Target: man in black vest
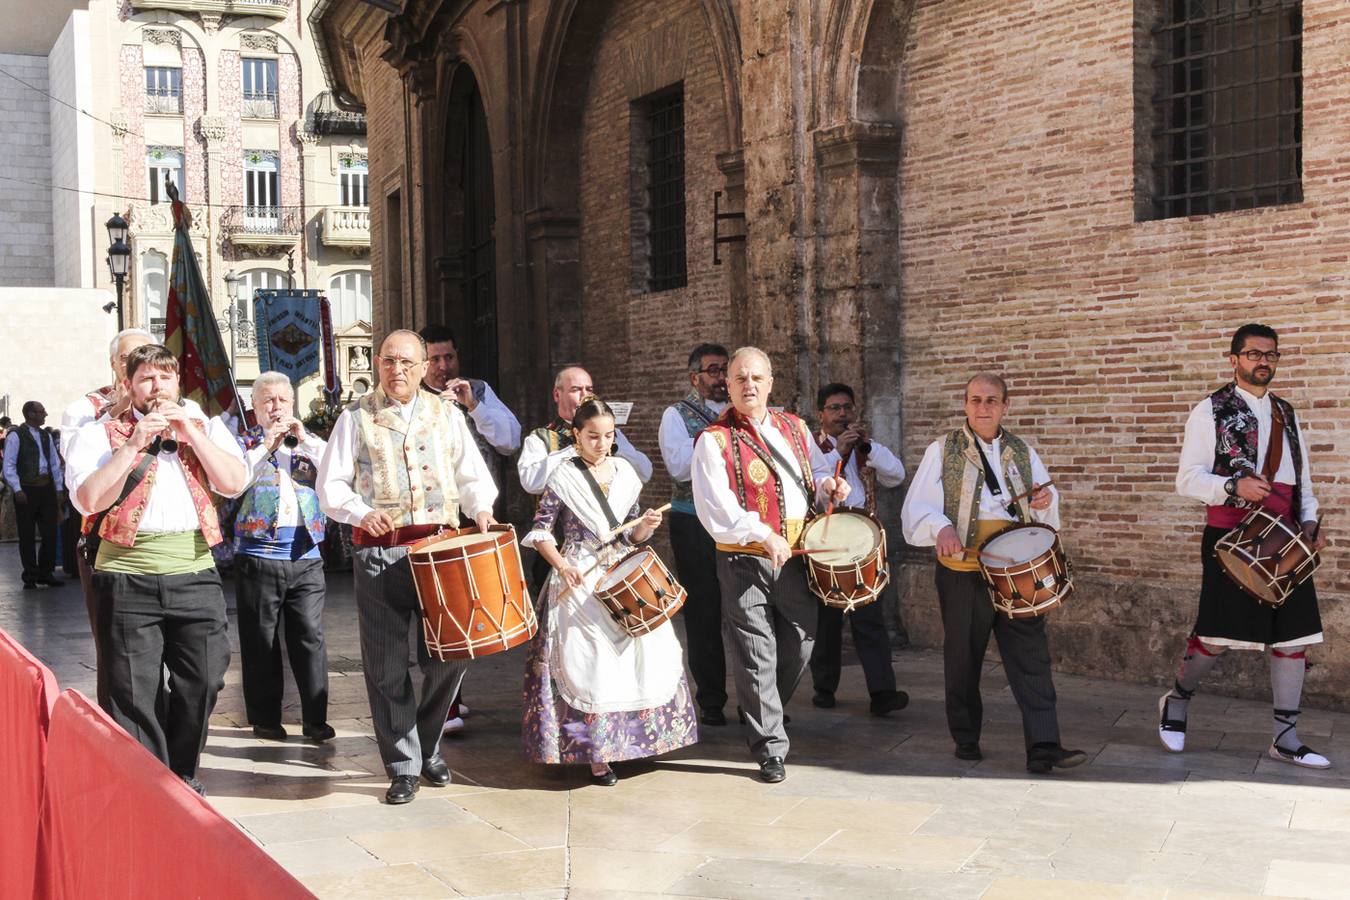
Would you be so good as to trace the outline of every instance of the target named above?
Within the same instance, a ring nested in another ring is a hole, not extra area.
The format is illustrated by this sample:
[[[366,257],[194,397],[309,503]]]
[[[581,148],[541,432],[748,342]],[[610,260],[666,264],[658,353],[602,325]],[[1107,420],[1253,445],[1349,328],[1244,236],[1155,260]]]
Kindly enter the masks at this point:
[[[59,586],[65,583],[54,577],[59,503],[64,494],[64,478],[56,440],[43,428],[47,415],[45,408],[39,401],[28,401],[22,406],[25,424],[13,430],[5,442],[3,468],[5,481],[13,492],[22,564],[23,589],[35,589],[39,586]],[[38,533],[41,537],[40,557],[35,543]]]

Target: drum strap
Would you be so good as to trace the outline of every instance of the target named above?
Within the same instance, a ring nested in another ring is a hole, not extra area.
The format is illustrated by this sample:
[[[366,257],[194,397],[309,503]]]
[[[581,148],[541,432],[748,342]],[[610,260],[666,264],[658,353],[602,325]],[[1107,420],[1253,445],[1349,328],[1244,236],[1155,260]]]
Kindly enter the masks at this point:
[[[582,474],[587,484],[605,515],[611,533],[618,529],[620,524],[612,510],[607,497],[585,461],[579,456],[575,456],[572,460]]]
[[[984,452],[980,441],[977,439],[975,442],[977,450],[979,454],[983,469],[986,488],[994,496],[1001,496],[1003,491],[998,478]]]
[[[686,399],[681,399],[678,403],[693,412],[707,424],[710,425],[717,419],[710,417],[708,411],[698,405],[693,403]]]
[[[1261,475],[1269,483],[1273,483],[1282,461],[1284,443],[1283,438],[1286,424],[1280,406],[1272,400],[1271,407],[1272,421],[1266,456],[1262,468]],[[1299,473],[1295,473],[1295,484],[1298,484]]]

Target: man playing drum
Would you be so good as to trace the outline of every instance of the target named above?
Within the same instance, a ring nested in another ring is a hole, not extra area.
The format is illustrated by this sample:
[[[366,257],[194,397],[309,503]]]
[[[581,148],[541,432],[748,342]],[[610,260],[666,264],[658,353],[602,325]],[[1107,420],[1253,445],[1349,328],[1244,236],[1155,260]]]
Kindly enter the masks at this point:
[[[870,440],[858,415],[854,389],[840,382],[822,386],[816,398],[821,431],[814,437],[831,470],[843,459],[842,475],[850,485],[851,506],[875,515],[877,487],[896,488],[905,480],[905,468],[899,459],[885,446]],[[849,614],[849,622],[870,697],[870,712],[879,716],[907,707],[908,693],[897,690],[891,659],[890,641],[885,624],[881,598],[853,609]],[[823,604],[819,609],[816,638],[810,661],[814,689],[813,704],[821,708],[835,707],[835,694],[840,678],[844,611],[837,607]]]
[[[1324,640],[1316,593],[1311,579],[1303,581],[1279,607],[1266,605],[1245,593],[1222,569],[1213,551],[1220,539],[1258,506],[1299,527],[1306,544],[1319,551],[1325,542],[1317,524],[1317,502],[1312,492],[1307,448],[1291,404],[1269,391],[1280,356],[1276,331],[1265,325],[1245,324],[1233,334],[1228,357],[1234,379],[1198,404],[1188,418],[1176,481],[1177,493],[1207,505],[1207,524],[1202,537],[1202,579],[1198,613],[1171,691],[1160,700],[1159,739],[1167,750],[1180,753],[1184,748],[1189,700],[1222,653],[1229,649],[1268,650],[1273,702],[1273,741],[1267,753],[1274,760],[1311,768],[1328,768],[1330,761],[1301,743],[1296,731],[1308,646]]]
[[[693,497],[699,520],[717,544],[717,577],[721,589],[725,635],[731,647],[737,696],[747,725],[747,739],[764,781],[776,784],[786,777],[784,763],[789,747],[783,710],[806,669],[814,637],[818,600],[808,589],[803,563],[792,552],[813,502],[843,501],[850,491],[846,481],[836,478],[800,418],[768,408],[773,379],[770,358],[759,348],[745,347],[733,353],[728,370],[728,392],[732,405],[697,439],[692,466]]]
[[[688,594],[683,610],[690,672],[694,678],[702,725],[725,726],[726,663],[722,632],[721,595],[716,572],[716,552],[713,540],[699,522],[694,507],[690,472],[696,439],[728,406],[726,373],[729,354],[722,345],[707,343],[695,346],[688,359],[689,393],[664,411],[659,430],[659,443],[663,461],[672,481],[670,536],[678,578]]]
[[[1021,711],[1029,772],[1040,774],[1084,763],[1085,753],[1061,747],[1044,617],[1013,618],[996,612],[979,570],[976,551],[987,539],[1015,522],[1033,521],[1058,528],[1058,491],[1045,485],[1051,480],[1035,449],[1000,425],[1009,406],[1006,382],[998,375],[985,372],[971,377],[964,390],[965,423],[928,446],[902,508],[903,537],[915,546],[934,546],[937,554],[936,583],[944,632],[944,674],[947,720],[959,760],[982,760],[980,744],[983,710],[979,686],[982,666],[991,631],[997,641],[1009,685]]]
[[[417,388],[427,368],[426,346],[416,333],[400,329],[387,335],[378,353],[379,388],[348,406],[335,423],[319,473],[319,496],[324,514],[353,526],[353,566],[362,660],[378,748],[391,782],[385,798],[390,805],[410,802],[418,789],[418,772],[433,786],[448,785],[451,773],[439,754],[440,732],[465,670],[465,663],[433,661],[422,639],[416,639],[416,654],[423,678],[420,701],[416,695],[408,665],[410,635],[421,614],[406,547],[442,528],[458,528],[460,508],[485,532],[495,521],[490,511],[498,493],[461,412],[452,404],[439,402]]]

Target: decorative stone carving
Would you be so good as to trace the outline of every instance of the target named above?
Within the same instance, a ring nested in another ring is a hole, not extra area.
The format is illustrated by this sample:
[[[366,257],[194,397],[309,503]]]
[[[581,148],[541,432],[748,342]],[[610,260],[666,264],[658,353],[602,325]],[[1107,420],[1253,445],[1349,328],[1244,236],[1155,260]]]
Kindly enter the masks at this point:
[[[178,28],[147,28],[142,29],[142,40],[144,44],[170,45],[182,47],[181,32]]]
[[[109,123],[112,128],[115,137],[119,138],[123,138],[129,133],[129,119],[127,113],[121,109],[113,109],[109,115]]]
[[[210,34],[215,34],[220,28],[224,16],[220,13],[199,12],[198,14],[203,30]]]
[[[225,117],[217,115],[203,115],[198,119],[197,129],[200,136],[210,145],[214,145],[224,141],[228,134],[228,125]]]
[[[303,145],[316,145],[322,136],[322,135],[313,129],[312,124],[308,119],[296,119],[292,127],[292,130],[295,140]]]
[[[276,35],[265,33],[255,32],[253,33],[245,33],[240,36],[240,49],[278,53],[278,41]]]

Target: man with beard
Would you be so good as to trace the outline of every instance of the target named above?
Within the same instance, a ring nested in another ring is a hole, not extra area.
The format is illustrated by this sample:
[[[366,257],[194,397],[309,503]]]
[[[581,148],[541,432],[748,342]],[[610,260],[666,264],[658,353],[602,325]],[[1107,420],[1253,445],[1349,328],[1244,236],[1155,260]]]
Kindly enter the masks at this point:
[[[1203,678],[1227,649],[1268,651],[1273,704],[1273,740],[1266,753],[1274,760],[1308,768],[1328,768],[1331,761],[1301,743],[1296,730],[1306,666],[1306,648],[1323,640],[1317,597],[1311,578],[1301,583],[1281,606],[1271,607],[1246,594],[1223,570],[1214,554],[1216,542],[1258,506],[1283,519],[1319,551],[1325,542],[1318,526],[1318,504],[1312,493],[1308,449],[1291,404],[1269,391],[1280,356],[1277,332],[1264,324],[1245,324],[1232,335],[1228,358],[1234,379],[1197,404],[1187,421],[1176,481],[1177,493],[1207,505],[1207,518],[1201,546],[1202,579],[1198,613],[1171,690],[1160,699],[1159,740],[1170,753],[1184,750],[1189,702]]]
[[[54,570],[57,563],[57,534],[60,505],[65,486],[57,441],[43,426],[48,415],[42,403],[31,399],[22,405],[24,423],[11,432],[4,447],[3,474],[13,496],[19,541],[23,589],[29,590],[44,586],[60,586],[65,583],[55,577]],[[36,542],[41,537],[40,553]]]
[[[209,548],[223,539],[211,493],[228,498],[243,492],[247,477],[242,451],[224,427],[179,404],[178,361],[166,347],[148,343],[128,354],[123,390],[130,401],[126,412],[81,426],[72,442],[68,461],[74,506],[88,518],[87,528],[100,538],[92,579],[98,603],[111,716],[199,793],[203,790],[195,774],[211,714],[229,662],[230,648],[221,583]],[[165,668],[168,672],[168,697],[163,698]]]
[[[681,613],[684,619],[690,672],[694,678],[701,725],[725,726],[726,666],[722,632],[721,598],[716,569],[715,543],[698,521],[693,501],[691,466],[695,443],[700,434],[722,414],[728,403],[726,376],[728,353],[722,345],[706,343],[696,346],[688,357],[689,392],[678,402],[664,411],[659,430],[659,443],[662,457],[673,484],[670,521],[670,538],[674,554],[677,576],[688,595]]]

